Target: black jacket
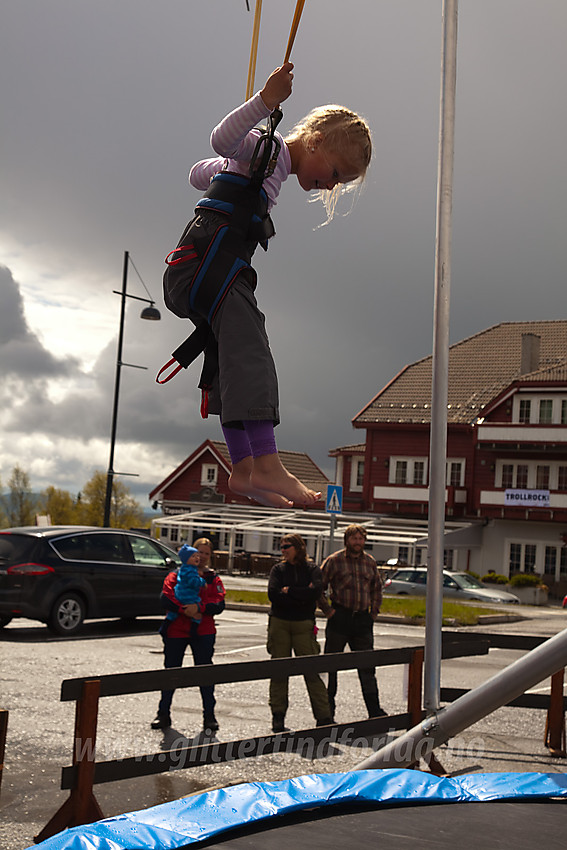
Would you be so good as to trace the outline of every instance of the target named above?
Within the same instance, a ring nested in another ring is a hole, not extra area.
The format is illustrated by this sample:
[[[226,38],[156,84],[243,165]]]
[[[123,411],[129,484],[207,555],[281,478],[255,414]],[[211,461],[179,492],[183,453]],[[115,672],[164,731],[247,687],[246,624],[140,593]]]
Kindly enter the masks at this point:
[[[286,561],[282,561],[274,566],[270,573],[268,587],[268,596],[272,604],[271,612],[274,616],[288,620],[305,620],[314,618],[316,603],[322,592],[322,577],[320,569],[314,564],[310,562],[303,564],[291,564]],[[286,594],[281,591],[284,587],[290,588]]]

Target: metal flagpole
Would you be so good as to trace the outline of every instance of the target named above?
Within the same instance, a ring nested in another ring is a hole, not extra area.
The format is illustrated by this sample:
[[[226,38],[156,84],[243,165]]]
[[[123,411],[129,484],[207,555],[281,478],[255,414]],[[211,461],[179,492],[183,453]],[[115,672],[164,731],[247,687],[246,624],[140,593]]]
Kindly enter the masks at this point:
[[[436,227],[434,325],[432,371],[432,390],[430,444],[428,552],[428,579],[427,583],[424,685],[424,706],[428,713],[438,711],[440,704],[440,681],[442,629],[442,578],[444,562],[444,538],[448,380],[449,342],[449,311],[451,255],[452,201],[455,107],[458,0],[443,0],[441,76]]]

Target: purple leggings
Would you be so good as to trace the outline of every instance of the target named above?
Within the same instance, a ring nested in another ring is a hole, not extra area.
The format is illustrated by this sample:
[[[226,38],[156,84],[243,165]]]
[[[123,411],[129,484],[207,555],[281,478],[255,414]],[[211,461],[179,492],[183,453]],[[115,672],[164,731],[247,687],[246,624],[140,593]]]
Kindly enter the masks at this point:
[[[273,420],[243,420],[244,430],[222,426],[223,433],[233,466],[250,456],[254,458],[264,455],[277,453],[273,424]]]

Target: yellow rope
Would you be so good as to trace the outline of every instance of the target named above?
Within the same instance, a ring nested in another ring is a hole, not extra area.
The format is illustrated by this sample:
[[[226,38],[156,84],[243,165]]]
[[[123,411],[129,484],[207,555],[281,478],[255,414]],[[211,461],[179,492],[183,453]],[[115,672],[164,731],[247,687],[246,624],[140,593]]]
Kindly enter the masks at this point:
[[[262,6],[262,0],[256,0],[251,48],[246,91],[246,101],[254,94],[254,82],[258,47],[260,28],[260,21]],[[305,0],[297,0],[296,6],[292,23],[287,47],[284,59],[284,65],[289,60],[305,2]]]
[[[254,83],[256,63],[260,26],[260,20],[262,5],[262,0],[256,0],[251,48],[246,93],[246,101],[254,94]]]
[[[305,1],[306,0],[297,0],[297,2],[287,47],[284,59],[284,63],[288,62],[299,24]]]

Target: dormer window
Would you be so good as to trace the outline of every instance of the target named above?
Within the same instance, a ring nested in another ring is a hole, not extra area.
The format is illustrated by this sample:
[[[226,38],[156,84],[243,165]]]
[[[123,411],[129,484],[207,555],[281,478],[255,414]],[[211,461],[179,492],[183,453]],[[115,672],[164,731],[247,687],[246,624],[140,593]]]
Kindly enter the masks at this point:
[[[563,393],[555,395],[547,391],[546,395],[532,393],[528,394],[521,392],[514,398],[513,409],[513,422],[526,425],[542,425],[567,424],[567,400]]]
[[[525,424],[529,424],[530,420],[531,412],[531,399],[521,399],[519,405],[519,422]]]
[[[553,420],[553,401],[550,399],[541,399],[539,403],[539,424],[551,424]]]

